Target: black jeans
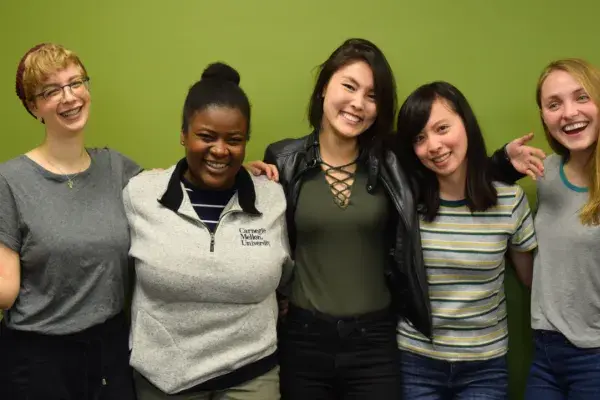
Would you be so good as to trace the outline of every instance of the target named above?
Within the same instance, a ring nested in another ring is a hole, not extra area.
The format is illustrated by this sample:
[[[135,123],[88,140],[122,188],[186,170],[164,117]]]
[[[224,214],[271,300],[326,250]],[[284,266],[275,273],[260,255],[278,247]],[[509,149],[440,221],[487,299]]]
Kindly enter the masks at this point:
[[[128,328],[125,317],[121,314],[105,322],[78,333],[54,336],[8,329],[3,323],[0,329],[0,399],[21,400],[135,400],[135,394],[133,386],[132,371],[129,365],[128,336]]]
[[[399,352],[396,339],[396,318],[388,311],[377,312],[355,318],[335,318],[319,313],[315,313],[290,305],[289,310],[281,326],[279,347],[280,361],[280,383],[282,400],[364,400],[396,400],[400,398]]]

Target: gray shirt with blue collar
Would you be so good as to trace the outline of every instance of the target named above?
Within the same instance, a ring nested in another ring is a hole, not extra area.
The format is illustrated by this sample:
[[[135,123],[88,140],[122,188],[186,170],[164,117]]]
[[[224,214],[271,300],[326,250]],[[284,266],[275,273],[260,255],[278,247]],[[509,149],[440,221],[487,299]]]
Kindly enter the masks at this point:
[[[186,166],[183,160],[167,170],[145,172],[132,179],[124,190],[124,204],[131,232],[130,256],[135,259],[136,279],[132,308],[131,365],[162,391],[170,394],[198,386],[205,382],[233,372],[274,354],[277,341],[276,329],[278,310],[275,291],[291,277],[291,263],[285,219],[286,200],[282,188],[264,177],[253,177],[242,168],[236,178],[236,192],[222,213],[214,234],[201,222],[180,181]]]
[[[544,160],[545,174],[537,183],[538,208],[534,221],[539,248],[535,254],[531,306],[532,329],[558,331],[577,347],[584,348],[600,348],[600,253],[597,248],[600,238],[600,227],[582,225],[579,215],[589,196],[587,188],[579,187],[569,182],[564,171],[564,160],[558,155],[551,155]]]

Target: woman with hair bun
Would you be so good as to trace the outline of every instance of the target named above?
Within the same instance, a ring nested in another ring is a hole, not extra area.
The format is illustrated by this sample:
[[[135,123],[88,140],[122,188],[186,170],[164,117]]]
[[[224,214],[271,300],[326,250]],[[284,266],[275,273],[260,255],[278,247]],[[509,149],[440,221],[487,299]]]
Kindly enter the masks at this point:
[[[239,73],[226,64],[216,63],[208,66],[199,81],[190,88],[183,109],[180,141],[186,156],[167,170],[145,172],[130,181],[123,193],[125,209],[131,232],[131,255],[135,262],[136,278],[132,307],[131,360],[139,400],[178,399],[219,399],[266,400],[279,399],[279,377],[276,351],[278,307],[275,292],[279,285],[287,281],[291,267],[285,218],[286,200],[281,186],[263,177],[252,177],[242,166],[250,130],[250,105],[247,96],[239,86]]]

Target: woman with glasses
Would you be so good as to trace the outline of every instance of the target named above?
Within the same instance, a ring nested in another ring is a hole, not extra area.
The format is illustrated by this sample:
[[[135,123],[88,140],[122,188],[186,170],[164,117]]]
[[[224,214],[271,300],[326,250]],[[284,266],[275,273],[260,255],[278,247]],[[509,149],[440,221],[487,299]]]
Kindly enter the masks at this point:
[[[122,190],[128,180],[142,170],[138,165],[113,150],[86,148],[84,144],[84,130],[88,120],[91,100],[86,69],[76,54],[56,44],[41,44],[28,51],[19,63],[16,79],[16,91],[26,110],[43,124],[45,132],[42,144],[21,156],[0,164],[0,308],[5,310],[0,332],[0,399],[94,399],[134,399],[132,375],[128,360],[128,323],[123,313],[128,276],[129,233],[122,201]]]

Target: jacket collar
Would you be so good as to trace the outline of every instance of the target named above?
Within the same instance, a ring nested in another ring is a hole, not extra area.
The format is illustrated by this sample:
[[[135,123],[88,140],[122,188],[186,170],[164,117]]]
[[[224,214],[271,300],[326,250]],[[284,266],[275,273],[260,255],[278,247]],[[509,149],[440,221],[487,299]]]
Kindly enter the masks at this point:
[[[314,130],[306,139],[304,145],[304,159],[308,168],[316,167],[320,159],[319,150],[319,137],[318,130]]]
[[[158,200],[160,204],[175,212],[178,211],[184,199],[184,193],[182,187],[181,180],[188,167],[187,158],[183,158],[177,163],[168,183],[166,190],[162,196]],[[262,215],[256,208],[256,195],[253,181],[250,175],[243,166],[241,167],[236,176],[235,181],[235,186],[237,190],[239,204],[242,210],[247,213],[257,215]]]

